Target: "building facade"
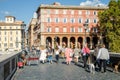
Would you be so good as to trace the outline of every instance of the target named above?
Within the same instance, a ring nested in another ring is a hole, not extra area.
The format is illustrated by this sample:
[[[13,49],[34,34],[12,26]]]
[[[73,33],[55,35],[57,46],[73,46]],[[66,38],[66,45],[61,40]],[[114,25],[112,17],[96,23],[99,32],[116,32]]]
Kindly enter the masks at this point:
[[[28,26],[28,45],[29,49],[33,48],[31,47],[34,46],[35,43],[33,42],[37,39],[35,35],[34,27],[36,27],[37,18],[36,17],[34,13],[33,17],[30,22]]]
[[[18,51],[23,49],[24,47],[25,42],[24,44],[25,40],[25,25],[23,21],[17,21],[14,16],[6,16],[5,19],[5,21],[1,21],[0,24],[0,51],[8,51],[6,50],[13,51]]]
[[[98,24],[99,19],[98,18],[98,12],[107,9],[107,7],[102,7],[98,6],[94,7],[86,6],[68,6],[62,5],[59,3],[54,3],[50,5],[47,5],[41,4],[38,8],[36,12],[37,14],[37,20],[36,24],[34,28],[35,33],[36,31],[36,36],[37,36],[34,41],[34,43],[38,43],[36,44],[38,45],[34,44],[35,46],[42,45],[49,45],[53,47],[57,44],[61,46],[64,45],[66,45],[68,47],[72,47],[72,45],[77,46],[81,48],[84,44],[85,43],[87,43],[89,46],[91,48],[99,42],[99,37],[94,36],[90,36],[91,29],[93,32],[97,32],[97,28],[96,28]]]

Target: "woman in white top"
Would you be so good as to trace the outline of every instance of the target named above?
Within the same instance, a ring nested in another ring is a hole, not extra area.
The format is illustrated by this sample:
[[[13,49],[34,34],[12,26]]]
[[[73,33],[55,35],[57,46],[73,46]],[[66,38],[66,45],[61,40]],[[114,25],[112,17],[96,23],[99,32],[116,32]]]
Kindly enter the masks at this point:
[[[46,59],[47,53],[46,55],[47,51],[43,46],[41,49],[41,52],[39,60],[43,62],[41,63],[44,63]]]

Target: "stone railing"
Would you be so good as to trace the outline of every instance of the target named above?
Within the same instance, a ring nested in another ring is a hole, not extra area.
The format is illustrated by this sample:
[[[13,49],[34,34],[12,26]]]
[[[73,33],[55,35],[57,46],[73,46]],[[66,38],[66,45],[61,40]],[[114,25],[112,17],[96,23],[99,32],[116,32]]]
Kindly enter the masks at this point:
[[[0,56],[0,80],[10,80],[10,79],[14,73],[17,69],[17,67],[18,57],[21,52],[2,52],[2,54]],[[5,54],[4,55],[4,53],[5,53]]]

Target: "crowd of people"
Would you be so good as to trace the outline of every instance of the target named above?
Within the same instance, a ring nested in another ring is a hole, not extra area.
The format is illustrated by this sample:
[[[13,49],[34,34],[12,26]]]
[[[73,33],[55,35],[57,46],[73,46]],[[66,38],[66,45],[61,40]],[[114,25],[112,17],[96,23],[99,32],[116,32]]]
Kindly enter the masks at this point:
[[[53,64],[51,63],[56,62],[56,64],[60,63],[59,60],[61,59],[65,59],[65,61],[66,65],[70,65],[72,61],[75,65],[79,64],[79,59],[81,59],[83,63],[83,67],[85,70],[89,70],[91,73],[95,73],[96,70],[101,72],[104,73],[106,72],[106,68],[108,60],[110,59],[108,50],[106,49],[104,44],[100,46],[97,45],[95,48],[93,53],[92,54],[93,56],[91,57],[90,49],[87,46],[87,44],[85,44],[82,49],[77,47],[78,46],[76,46],[72,48],[64,46],[62,47],[58,45],[54,48],[53,48],[50,46],[44,47],[46,46],[42,46],[39,48],[37,48],[37,51],[35,48],[33,49],[32,50],[33,53],[33,50],[36,51],[36,53],[39,53],[39,62],[44,64],[45,63]],[[55,57],[55,61],[54,59]]]

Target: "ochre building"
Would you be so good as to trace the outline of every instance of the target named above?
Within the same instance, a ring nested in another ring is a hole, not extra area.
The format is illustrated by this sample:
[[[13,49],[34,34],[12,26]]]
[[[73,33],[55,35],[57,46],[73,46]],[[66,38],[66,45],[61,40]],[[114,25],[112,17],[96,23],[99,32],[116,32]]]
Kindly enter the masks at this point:
[[[5,21],[0,21],[0,51],[19,51],[23,49],[25,44],[25,26],[26,26],[23,21],[21,21],[15,20],[17,19],[13,16],[6,16],[5,19]]]

